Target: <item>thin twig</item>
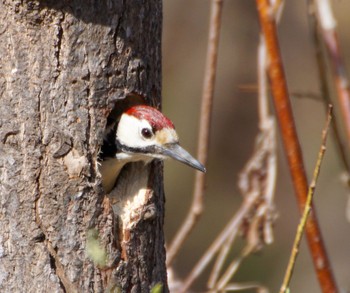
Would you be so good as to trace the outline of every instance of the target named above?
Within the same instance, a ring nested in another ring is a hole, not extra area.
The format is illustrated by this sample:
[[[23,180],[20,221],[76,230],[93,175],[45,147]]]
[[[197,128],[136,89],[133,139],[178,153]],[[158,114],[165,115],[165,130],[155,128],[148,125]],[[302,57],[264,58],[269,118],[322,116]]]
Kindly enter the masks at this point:
[[[301,150],[296,130],[290,102],[278,44],[275,20],[271,15],[272,11],[268,0],[256,0],[258,13],[262,31],[265,37],[267,49],[269,57],[269,74],[274,103],[281,131],[284,147],[288,162],[289,167],[299,206],[300,212],[302,212],[304,208],[307,196],[308,185],[303,162]],[[319,282],[324,293],[337,292],[337,287],[332,272],[317,219],[315,209],[308,219],[306,227],[306,233],[309,247]],[[322,266],[318,265],[322,262]]]
[[[207,54],[205,75],[204,80],[202,102],[201,107],[200,122],[197,155],[199,161],[206,165],[207,161],[208,153],[210,126],[213,100],[216,72],[218,53],[219,39],[221,23],[221,18],[223,6],[223,0],[211,0],[211,11]],[[192,205],[186,218],[179,231],[178,231],[167,252],[167,266],[170,266],[176,255],[182,246],[185,240],[188,236],[202,213],[203,207],[203,198],[205,186],[205,174],[200,172],[196,172],[195,183]]]
[[[261,35],[257,54],[258,64],[257,68],[258,76],[258,99],[259,125],[260,133],[257,137],[262,137],[269,143],[262,144],[256,150],[248,162],[247,165],[255,164],[261,168],[261,162],[257,162],[262,159],[262,153],[267,154],[266,180],[264,183],[260,181],[261,195],[269,208],[273,205],[273,199],[277,172],[276,171],[277,165],[275,151],[275,123],[269,111],[268,81],[266,72],[267,72],[267,59],[266,45],[263,37]],[[223,267],[228,254],[234,240],[235,240],[236,234],[232,234],[223,245],[217,257],[208,281],[208,288],[210,289],[221,290],[226,287],[228,283],[235,273],[243,259],[243,255],[231,262],[231,264],[219,281],[218,280],[220,272]],[[264,224],[266,241],[269,245],[273,241],[273,238],[269,223]],[[275,12],[281,16],[281,10],[283,6],[281,1],[278,1],[279,7]],[[244,252],[251,251],[252,246],[248,243],[248,244]],[[245,166],[245,172],[250,175],[249,167]],[[265,189],[261,187],[265,184]],[[258,172],[254,169],[255,170],[250,172]],[[265,173],[264,171],[260,170],[260,172]],[[257,214],[258,210],[254,213]]]
[[[329,54],[330,60],[333,68],[333,72],[334,80],[338,95],[339,102],[342,112],[347,138],[349,148],[350,146],[350,92],[349,83],[346,72],[346,66],[345,66],[341,52],[338,36],[336,29],[337,24],[334,18],[331,6],[329,0],[316,0],[316,5],[318,21],[321,27],[324,41]]]
[[[228,283],[231,279],[234,274],[235,274],[246,255],[241,254],[239,257],[232,261],[226,271],[217,283],[216,290],[217,291],[221,292],[227,285]]]
[[[222,247],[217,257],[211,273],[209,277],[207,285],[209,289],[213,289],[216,285],[221,270],[227,258],[227,256],[234,241],[237,235],[237,233],[232,233],[222,246]]]
[[[235,214],[230,221],[203,255],[192,270],[184,282],[181,292],[187,292],[189,288],[196,279],[204,270],[212,259],[222,246],[225,241],[233,234],[237,234],[239,230],[241,224],[243,220],[251,209],[255,203],[259,195],[257,192],[256,194],[250,197],[246,198],[239,209]]]
[[[252,282],[250,283],[231,284],[226,285],[224,293],[225,292],[234,291],[240,291],[244,290],[257,289],[257,292],[260,293],[267,293],[269,292],[267,288],[264,287],[257,283]]]
[[[328,115],[325,127],[322,134],[322,140],[321,147],[319,151],[317,162],[314,171],[312,181],[309,187],[308,192],[307,199],[305,205],[304,211],[297,229],[297,231],[289,261],[283,282],[279,293],[285,293],[289,286],[296,260],[299,250],[300,244],[306,224],[309,215],[312,208],[312,202],[316,186],[317,181],[320,171],[321,164],[323,160],[326,149],[326,144],[329,127],[332,119],[332,107],[333,106],[329,105]]]
[[[327,80],[327,66],[325,60],[324,52],[320,35],[319,26],[318,21],[316,15],[316,5],[315,0],[308,0],[308,14],[309,24],[314,44],[316,58],[319,76],[320,84],[322,95],[324,102],[325,110],[328,111],[328,105],[333,103],[331,98],[330,91]],[[350,168],[345,149],[340,133],[337,121],[336,116],[334,116],[331,122],[331,126],[333,133],[337,149],[340,159],[347,174],[350,174]]]
[[[261,34],[260,36],[260,40],[258,48],[257,56],[258,62],[257,66],[258,80],[258,98],[259,120],[259,125],[260,129],[264,128],[265,123],[270,120],[271,114],[270,116],[269,106],[268,91],[269,85],[268,87],[267,68],[268,58],[266,50],[266,46],[264,38]]]
[[[313,92],[299,91],[291,91],[290,94],[291,98],[306,99],[308,99],[318,101],[322,101],[322,98],[320,93]],[[241,92],[246,93],[256,93],[258,90],[258,86],[254,84],[243,84],[238,86],[238,90]],[[328,102],[327,106],[329,104]]]
[[[275,119],[271,116],[269,108],[269,91],[267,71],[268,67],[268,57],[265,39],[261,34],[258,49],[258,79],[259,89],[258,93],[259,113],[259,127],[261,132],[268,131],[269,135],[269,151],[267,175],[268,179],[266,181],[267,184],[264,196],[269,206],[273,206],[273,199],[275,192],[277,173],[276,137],[276,132]],[[277,1],[273,4],[274,6],[275,18],[279,20],[282,14],[284,1]],[[272,239],[270,239],[271,243]]]

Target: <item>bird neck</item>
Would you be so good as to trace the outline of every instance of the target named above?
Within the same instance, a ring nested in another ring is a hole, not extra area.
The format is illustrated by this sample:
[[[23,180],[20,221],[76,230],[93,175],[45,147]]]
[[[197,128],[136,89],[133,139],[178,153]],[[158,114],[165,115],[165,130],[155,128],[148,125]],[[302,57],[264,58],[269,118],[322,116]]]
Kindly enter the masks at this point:
[[[99,170],[102,175],[102,185],[106,193],[108,193],[112,190],[121,171],[124,166],[128,163],[133,162],[142,161],[146,164],[150,163],[154,158],[150,157],[140,154],[129,154],[121,152],[116,154],[114,158],[108,158],[101,163]]]
[[[107,158],[107,159],[103,161],[99,168],[99,170],[102,176],[102,185],[104,189],[107,193],[111,191],[115,184],[117,176],[118,177],[121,170],[127,162],[128,161],[120,161],[116,158]]]

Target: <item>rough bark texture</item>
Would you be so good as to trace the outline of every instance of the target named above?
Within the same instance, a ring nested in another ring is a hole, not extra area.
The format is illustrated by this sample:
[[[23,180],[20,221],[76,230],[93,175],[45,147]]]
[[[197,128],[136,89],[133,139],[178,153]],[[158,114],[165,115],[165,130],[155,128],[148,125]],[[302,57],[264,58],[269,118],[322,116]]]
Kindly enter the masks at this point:
[[[102,292],[119,288],[123,292],[148,292],[157,283],[162,283],[167,291],[163,232],[164,199],[161,164],[155,163],[148,167],[147,196],[144,205],[152,207],[151,212],[146,208],[143,215],[137,218],[128,228],[128,234],[121,245],[109,201],[102,192],[97,166],[97,160],[107,116],[117,100],[125,97],[126,93],[135,92],[147,98],[145,103],[160,106],[161,84],[161,0],[140,1],[136,0],[116,0],[26,1],[0,0],[0,230],[0,292]],[[101,268],[89,259],[86,248],[88,231],[93,228],[98,232],[98,239],[107,253],[107,266]]]

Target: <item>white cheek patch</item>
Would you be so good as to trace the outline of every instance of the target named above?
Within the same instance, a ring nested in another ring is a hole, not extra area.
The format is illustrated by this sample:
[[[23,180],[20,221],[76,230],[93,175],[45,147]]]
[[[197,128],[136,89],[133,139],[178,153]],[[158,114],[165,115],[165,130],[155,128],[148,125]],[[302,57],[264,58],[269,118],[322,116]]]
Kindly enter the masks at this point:
[[[117,137],[120,143],[129,147],[137,148],[148,147],[146,146],[157,145],[161,146],[163,145],[173,143],[178,143],[178,137],[175,130],[171,128],[164,128],[161,130],[157,131],[153,137],[148,139],[142,136],[141,132],[143,128],[153,129],[147,120],[140,120],[131,115],[123,114],[119,122],[117,133]]]
[[[135,147],[139,148],[141,147],[145,147],[155,144],[152,138],[147,140],[141,136],[140,132],[142,128],[146,128],[153,129],[150,125],[147,120],[140,120],[131,115],[123,114],[120,119],[117,131],[117,138],[123,145],[127,145],[129,147]]]

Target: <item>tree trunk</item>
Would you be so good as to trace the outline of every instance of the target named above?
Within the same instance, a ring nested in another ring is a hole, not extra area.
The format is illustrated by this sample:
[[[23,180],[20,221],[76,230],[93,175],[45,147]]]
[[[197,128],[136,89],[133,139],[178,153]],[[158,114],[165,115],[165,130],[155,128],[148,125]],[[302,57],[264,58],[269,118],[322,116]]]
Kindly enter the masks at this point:
[[[159,107],[161,91],[161,31],[162,5],[161,0],[138,1],[108,0],[35,1],[1,0],[0,5],[0,242],[0,292],[148,292],[159,282],[167,292],[163,229],[164,201],[161,164],[157,162],[149,166],[135,164],[127,170],[116,192],[118,196],[129,198],[143,190],[141,203],[130,211],[129,219],[116,218],[112,211],[116,206],[116,196],[108,198],[103,194],[97,161],[108,114],[130,92],[145,96],[145,103]]]

